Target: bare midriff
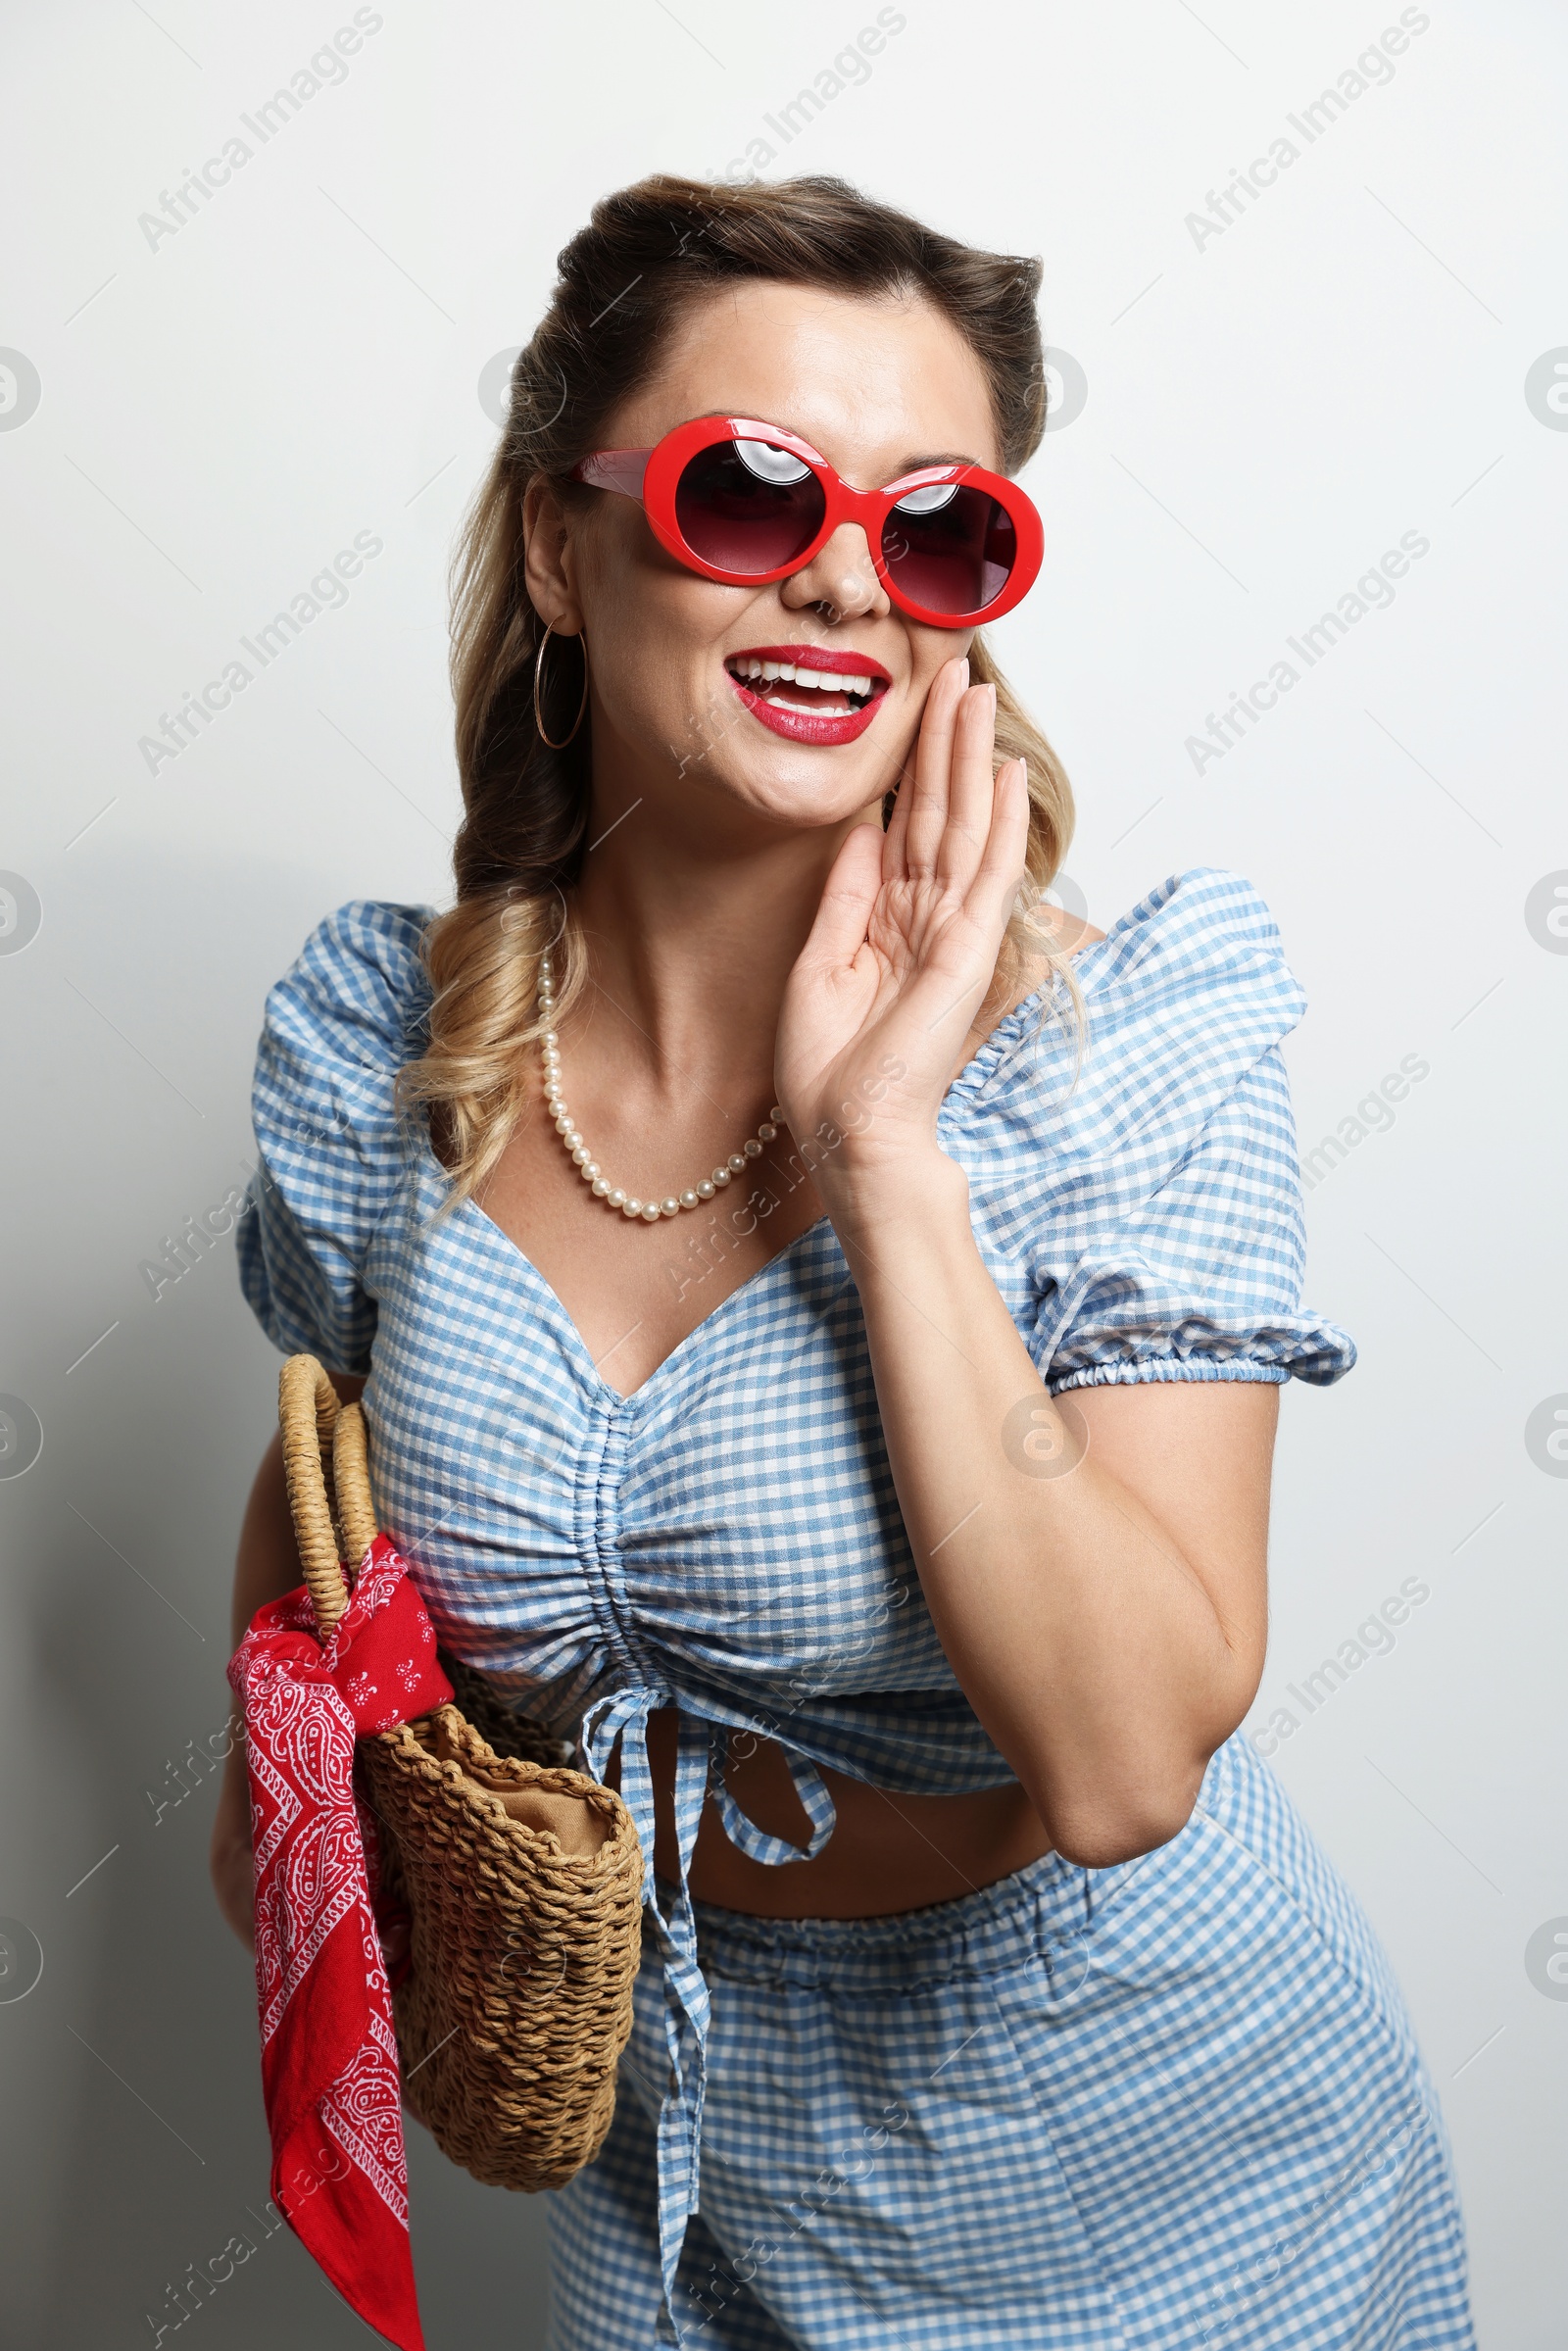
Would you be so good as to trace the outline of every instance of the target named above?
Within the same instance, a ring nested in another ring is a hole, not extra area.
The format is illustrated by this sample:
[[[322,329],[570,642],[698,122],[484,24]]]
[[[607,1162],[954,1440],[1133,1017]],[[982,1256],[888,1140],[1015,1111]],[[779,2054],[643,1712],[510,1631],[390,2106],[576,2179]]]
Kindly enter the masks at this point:
[[[1050,1850],[1052,1840],[1018,1783],[965,1794],[930,1797],[891,1793],[819,1766],[837,1811],[836,1826],[823,1850],[812,1859],[777,1865],[757,1862],[731,1844],[711,1799],[704,1807],[689,1873],[690,1890],[702,1900],[756,1916],[778,1918],[878,1917],[955,1899],[1017,1871]],[[804,1848],[811,1831],[778,1743],[734,1737],[725,1781],[736,1801],[758,1827]],[[662,1708],[649,1715],[646,1740],[656,1803],[655,1874],[672,1884],[679,1882],[673,1801],[677,1718],[674,1708]],[[618,1748],[606,1775],[609,1786],[619,1785]]]

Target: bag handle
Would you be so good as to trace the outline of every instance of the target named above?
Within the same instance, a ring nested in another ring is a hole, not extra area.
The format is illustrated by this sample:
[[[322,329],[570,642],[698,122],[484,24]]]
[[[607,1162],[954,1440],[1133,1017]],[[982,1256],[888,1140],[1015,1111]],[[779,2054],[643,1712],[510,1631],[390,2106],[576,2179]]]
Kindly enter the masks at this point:
[[[326,1371],[315,1356],[300,1352],[284,1362],[279,1379],[279,1418],[286,1482],[300,1560],[321,1640],[328,1640],[348,1605],[349,1593],[344,1569],[351,1577],[378,1533],[369,1482],[366,1426],[360,1404],[342,1404]]]

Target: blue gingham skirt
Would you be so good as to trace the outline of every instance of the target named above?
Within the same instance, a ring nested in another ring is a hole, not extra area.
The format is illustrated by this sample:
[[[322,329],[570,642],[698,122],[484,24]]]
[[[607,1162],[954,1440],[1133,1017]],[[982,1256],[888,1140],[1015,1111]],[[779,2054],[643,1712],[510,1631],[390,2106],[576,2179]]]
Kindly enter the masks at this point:
[[[681,2340],[707,2351],[1473,2351],[1461,2226],[1444,2126],[1396,1984],[1369,1925],[1250,1743],[1238,1734],[1211,1759],[1192,1820],[1173,1841],[1133,1863],[1093,1871],[1050,1855],[974,1894],[917,1911],[859,1921],[772,1921],[695,1904],[712,2007],[698,2209],[688,2227],[674,2300]],[[662,2339],[655,2125],[667,2069],[662,1973],[645,1959],[613,2127],[598,2159],[550,2198],[552,2351],[645,2351]]]

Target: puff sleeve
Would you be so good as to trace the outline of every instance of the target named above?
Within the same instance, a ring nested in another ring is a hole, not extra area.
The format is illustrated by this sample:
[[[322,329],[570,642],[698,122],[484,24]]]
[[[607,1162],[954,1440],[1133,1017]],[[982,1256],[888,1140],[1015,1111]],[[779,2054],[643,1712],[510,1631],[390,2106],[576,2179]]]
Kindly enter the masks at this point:
[[[1071,1110],[1058,1208],[1034,1286],[1040,1304],[1033,1351],[1054,1394],[1088,1386],[1177,1380],[1333,1383],[1355,1363],[1355,1346],[1345,1332],[1302,1305],[1304,1232],[1294,1118],[1281,1043],[1306,1007],[1266,905],[1241,877],[1205,869],[1168,881],[1102,945],[1108,951],[1089,992],[1090,1042],[1083,1100]]]
[[[332,1373],[368,1374],[378,1307],[365,1276],[370,1242],[404,1177],[411,1126],[393,1113],[393,1081],[399,1067],[422,1049],[430,987],[418,958],[418,942],[433,908],[359,900],[342,906],[313,931],[296,962],[268,994],[255,1069],[251,1107],[259,1155],[236,1230],[242,1294],[269,1337],[283,1352],[312,1351]]]

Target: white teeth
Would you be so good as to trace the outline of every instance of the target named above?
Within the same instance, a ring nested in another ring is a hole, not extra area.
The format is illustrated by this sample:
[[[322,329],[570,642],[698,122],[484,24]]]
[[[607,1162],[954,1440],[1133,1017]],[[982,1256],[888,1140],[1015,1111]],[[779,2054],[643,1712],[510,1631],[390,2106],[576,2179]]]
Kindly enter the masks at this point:
[[[733,674],[749,681],[791,683],[808,691],[839,692],[864,700],[870,697],[873,683],[869,675],[852,675],[811,665],[765,660],[759,657],[737,657],[733,663]],[[791,707],[780,703],[777,707]]]

